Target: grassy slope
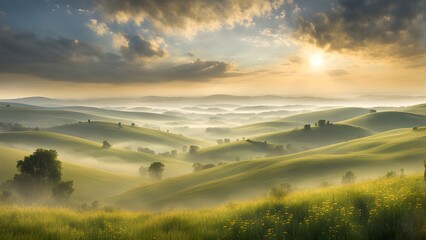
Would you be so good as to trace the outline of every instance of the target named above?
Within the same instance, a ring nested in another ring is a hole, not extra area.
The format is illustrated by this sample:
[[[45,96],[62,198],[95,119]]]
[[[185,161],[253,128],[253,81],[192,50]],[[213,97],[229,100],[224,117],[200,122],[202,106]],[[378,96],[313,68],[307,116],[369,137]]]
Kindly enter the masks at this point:
[[[426,235],[426,202],[425,185],[418,174],[402,178],[384,179],[371,181],[348,186],[342,186],[310,191],[295,192],[281,199],[266,198],[252,202],[234,203],[215,208],[202,210],[179,210],[157,213],[115,211],[111,212],[101,211],[77,211],[66,209],[56,209],[12,206],[0,206],[0,235],[5,239],[157,239],[290,239],[345,239],[352,240],[375,239],[424,239]]]
[[[314,127],[310,130],[305,130],[301,129],[257,136],[251,138],[257,141],[266,141],[273,144],[264,144],[256,142],[252,142],[242,141],[219,145],[202,149],[197,154],[188,154],[182,157],[191,161],[219,163],[221,161],[234,161],[238,156],[242,160],[253,159],[259,157],[263,157],[274,152],[272,151],[276,145],[285,145],[290,144],[299,151],[303,148],[313,148],[350,140],[371,135],[372,132],[363,128],[346,125],[335,124],[324,127]]]
[[[112,144],[122,142],[141,142],[145,147],[149,147],[152,145],[159,145],[180,150],[183,145],[189,145],[193,144],[198,145],[206,145],[202,141],[174,134],[151,129],[139,127],[133,127],[123,124],[121,128],[115,123],[101,122],[94,122],[88,123],[82,123],[70,124],[51,128],[46,130],[48,131],[60,133],[79,137],[98,142],[101,142],[106,139]]]
[[[163,157],[156,155],[148,154],[132,151],[110,148],[112,149],[102,149],[101,144],[87,140],[71,136],[55,133],[40,131],[26,131],[24,132],[16,132],[0,133],[0,144],[8,146],[12,146],[17,148],[21,148],[28,151],[32,151],[36,148],[50,148],[55,149],[64,156],[64,159],[73,161],[74,158],[88,158],[93,159],[101,163],[103,162],[118,163],[128,163],[149,165],[151,163],[157,161],[163,162],[166,166],[166,176],[174,176],[186,173],[191,170],[190,164],[179,160]]]
[[[60,107],[56,109],[75,111],[89,114],[106,117],[111,118],[141,120],[147,120],[166,121],[179,120],[183,118],[167,115],[154,113],[142,112],[123,111],[107,109],[91,107],[69,106],[65,107]]]
[[[368,114],[343,121],[342,123],[356,126],[360,126],[374,131],[381,132],[393,129],[410,127],[421,126],[426,126],[426,116],[411,113],[401,112],[389,111],[387,112],[379,112],[371,114]]]
[[[107,197],[118,193],[141,182],[140,178],[133,176],[129,176],[113,174],[64,162],[63,163],[63,180],[74,180],[74,187],[76,190],[73,194],[73,199],[77,201],[89,202],[99,198],[101,196]],[[16,172],[16,161],[20,160],[31,153],[11,148],[0,146],[0,183],[12,178]]]
[[[0,122],[20,123],[27,127],[49,127],[66,124],[79,122],[80,121],[87,121],[87,119],[95,120],[110,121],[114,121],[110,118],[102,117],[84,113],[68,111],[56,110],[50,110],[43,108],[12,107],[8,108],[6,107],[0,106]]]
[[[291,121],[277,120],[278,121],[273,121],[257,123],[253,124],[245,125],[237,127],[231,128],[231,131],[232,135],[238,135],[242,137],[245,136],[245,137],[250,136],[269,133],[282,131],[289,130],[299,127],[303,127],[303,123]]]
[[[426,115],[426,104],[418,104],[420,105],[416,105],[407,107],[400,109],[397,110],[401,111],[411,113],[422,115]]]
[[[294,184],[312,184],[317,185],[323,180],[332,180],[339,181],[343,173],[349,170],[355,171],[360,177],[367,176],[381,175],[385,172],[391,170],[397,170],[402,167],[409,171],[415,169],[423,169],[423,160],[426,153],[426,128],[422,128],[416,131],[409,129],[396,130],[363,138],[291,155],[272,158],[238,162],[163,181],[152,185],[136,188],[108,200],[110,203],[129,208],[162,207],[170,205],[201,206],[214,204],[232,199],[238,199],[251,197],[259,195],[258,189],[264,189],[278,183],[287,182]]]
[[[338,108],[334,109],[317,111],[291,116],[285,118],[282,120],[289,121],[293,121],[305,123],[312,123],[316,122],[321,119],[328,120],[332,122],[338,122],[358,116],[368,113],[370,109],[351,107],[344,108]]]

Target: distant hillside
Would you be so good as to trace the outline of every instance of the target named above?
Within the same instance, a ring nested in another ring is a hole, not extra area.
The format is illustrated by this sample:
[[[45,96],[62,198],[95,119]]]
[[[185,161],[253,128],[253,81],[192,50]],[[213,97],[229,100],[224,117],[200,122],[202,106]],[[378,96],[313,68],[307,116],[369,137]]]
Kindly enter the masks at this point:
[[[158,183],[133,189],[124,193],[108,199],[107,202],[114,205],[132,209],[151,208],[160,208],[170,206],[178,206],[197,207],[213,205],[231,200],[238,200],[250,198],[257,196],[274,185],[286,182],[296,185],[307,184],[318,186],[321,181],[331,181],[340,182],[341,176],[348,170],[354,171],[358,178],[383,176],[388,171],[392,170],[397,171],[403,167],[407,172],[423,170],[423,161],[426,154],[426,128],[421,128],[416,131],[409,129],[401,129],[387,132],[367,137],[296,154],[271,158],[237,162],[209,169],[163,181]]]
[[[329,126],[319,127],[313,127],[309,130],[300,129],[294,130],[275,133],[267,134],[254,137],[255,140],[264,141],[270,142],[274,144],[280,144],[284,145],[289,144],[293,145],[295,147],[302,147],[313,148],[346,141],[371,135],[373,134],[373,132],[364,128],[341,124],[334,124]]]
[[[0,122],[19,123],[25,126],[30,127],[40,127],[42,128],[55,126],[72,123],[76,123],[80,121],[87,121],[88,119],[102,121],[117,121],[110,118],[102,117],[84,113],[70,111],[56,110],[50,110],[45,108],[29,107],[17,107],[11,104],[11,107],[0,106]]]
[[[271,133],[276,132],[290,130],[299,127],[303,127],[304,123],[292,121],[277,120],[277,121],[262,122],[253,124],[245,125],[240,126],[232,128],[230,130],[233,135],[238,135],[241,137],[246,136],[244,137],[251,136],[261,134]]]
[[[407,107],[401,109],[397,109],[400,111],[412,113],[422,115],[426,115],[426,104],[418,104],[420,105],[416,105]]]
[[[342,122],[342,124],[347,124],[351,125],[358,126],[370,129],[374,131],[381,132],[394,129],[410,127],[421,126],[426,126],[426,116],[415,114],[403,112],[387,111],[389,112],[380,112],[368,114],[347,120]]]
[[[187,154],[184,158],[191,161],[217,163],[221,161],[233,161],[237,159],[244,160],[280,154],[276,150],[277,145],[282,145],[286,148],[288,144],[291,144],[290,149],[286,149],[285,153],[291,153],[313,148],[325,146],[331,144],[348,141],[354,139],[372,135],[372,131],[359,127],[337,124],[321,127],[313,127],[309,130],[300,129],[287,131],[282,131],[275,133],[255,136],[250,138],[251,142],[242,140],[235,142],[203,148],[194,154]]]
[[[9,146],[28,151],[32,151],[37,148],[45,148],[54,149],[61,153],[64,160],[71,162],[76,162],[83,164],[87,161],[94,161],[102,166],[101,162],[106,164],[113,163],[119,163],[123,165],[129,164],[128,166],[134,168],[136,173],[140,165],[148,166],[153,162],[159,161],[164,163],[167,167],[165,173],[166,176],[174,176],[190,172],[192,169],[190,164],[179,160],[164,157],[156,155],[118,149],[113,148],[109,149],[101,149],[102,144],[80,138],[62,134],[49,132],[37,131],[27,131],[23,132],[16,132],[0,133],[0,145]]]
[[[117,123],[99,122],[93,122],[89,123],[85,122],[82,123],[70,124],[47,129],[47,131],[55,132],[79,137],[91,140],[97,142],[101,142],[106,139],[112,143],[132,142],[136,144],[140,144],[146,147],[154,147],[154,151],[157,146],[168,151],[173,149],[173,148],[180,151],[183,145],[203,145],[207,144],[199,140],[190,138],[176,134],[169,133],[152,129],[144,128],[135,126],[133,127],[128,124],[122,124],[120,128]]]
[[[287,121],[292,121],[306,123],[313,123],[319,120],[323,119],[328,120],[332,122],[338,122],[358,116],[363,115],[369,112],[369,109],[363,108],[349,107],[344,108],[339,108],[327,110],[323,110],[310,112],[287,117],[282,120]]]
[[[65,180],[74,180],[74,185],[75,191],[72,196],[74,201],[80,201],[89,203],[101,197],[107,197],[118,193],[124,190],[141,183],[142,179],[136,176],[127,176],[109,173],[81,166],[63,162],[63,174],[62,178]],[[33,152],[26,152],[11,148],[0,146],[0,184],[12,178],[17,171],[16,168],[16,162],[23,159],[24,156],[27,156]],[[59,154],[61,156],[60,151]]]

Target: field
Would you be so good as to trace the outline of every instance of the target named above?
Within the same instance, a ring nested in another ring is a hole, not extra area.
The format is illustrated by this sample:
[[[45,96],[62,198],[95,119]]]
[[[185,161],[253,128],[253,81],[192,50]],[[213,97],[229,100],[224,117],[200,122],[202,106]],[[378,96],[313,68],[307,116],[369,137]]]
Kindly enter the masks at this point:
[[[110,209],[88,211],[59,208],[0,206],[0,235],[5,239],[172,239],[249,239],[424,239],[426,228],[426,202],[425,185],[420,175],[411,175],[399,179],[399,177],[369,181],[348,186],[340,186],[321,189],[313,191],[309,190],[296,191],[284,197],[265,197],[256,201],[239,203],[231,202],[216,208],[197,210],[180,209],[158,213],[140,212],[132,212]]]

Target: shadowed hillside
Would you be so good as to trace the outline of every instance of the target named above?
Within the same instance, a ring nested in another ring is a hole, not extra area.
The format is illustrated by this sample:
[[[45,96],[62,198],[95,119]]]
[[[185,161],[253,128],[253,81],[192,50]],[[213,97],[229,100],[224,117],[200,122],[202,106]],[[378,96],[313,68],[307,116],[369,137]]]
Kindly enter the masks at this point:
[[[159,146],[163,148],[170,148],[169,151],[172,148],[179,150],[185,145],[192,145],[190,144],[202,145],[207,144],[199,140],[194,139],[179,135],[151,129],[134,126],[133,127],[128,124],[122,124],[120,128],[117,123],[99,122],[93,122],[89,123],[85,122],[83,123],[70,124],[46,129],[49,131],[75,136],[98,142],[101,142],[106,139],[112,142],[117,143],[127,142],[136,144],[142,144],[150,147],[155,146]]]
[[[377,132],[381,132],[394,129],[410,127],[422,126],[426,126],[426,116],[411,113],[390,111],[388,112],[380,112],[368,114],[354,118],[342,122],[340,123],[346,124],[363,127]]]

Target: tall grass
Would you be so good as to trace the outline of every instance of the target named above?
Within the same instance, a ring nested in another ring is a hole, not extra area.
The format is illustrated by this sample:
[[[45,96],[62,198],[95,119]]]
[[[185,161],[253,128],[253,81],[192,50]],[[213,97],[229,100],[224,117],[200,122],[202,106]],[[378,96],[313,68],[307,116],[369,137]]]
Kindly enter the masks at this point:
[[[251,202],[229,203],[220,207],[201,210],[190,210],[180,209],[157,213],[119,211],[80,211],[62,208],[27,207],[15,206],[0,206],[0,239],[177,239],[339,239],[426,239],[426,200],[425,185],[420,174],[402,178],[382,179],[346,186],[333,187],[311,191],[295,192],[281,199],[267,198]]]

